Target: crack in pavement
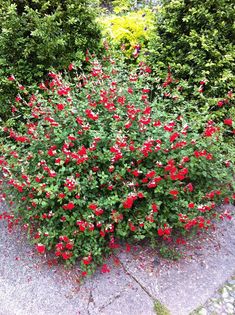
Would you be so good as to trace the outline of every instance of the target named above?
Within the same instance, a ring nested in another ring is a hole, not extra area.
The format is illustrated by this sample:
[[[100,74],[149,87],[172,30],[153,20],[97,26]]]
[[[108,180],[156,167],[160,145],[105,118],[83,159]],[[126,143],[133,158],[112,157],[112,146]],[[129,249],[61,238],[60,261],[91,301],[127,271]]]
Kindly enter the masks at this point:
[[[92,285],[91,289],[90,289],[88,301],[87,308],[88,315],[90,314],[89,307],[91,303],[95,305],[94,300],[92,293],[93,285]]]
[[[140,283],[138,279],[129,271],[128,270],[121,261],[120,263],[126,274],[130,276],[141,288],[153,301],[157,299],[146,289],[144,285]]]
[[[117,293],[109,300],[109,301],[102,305],[99,309],[99,311],[101,311],[105,308],[113,303],[113,300],[114,302],[117,298],[121,297],[122,293],[122,291],[121,291]]]

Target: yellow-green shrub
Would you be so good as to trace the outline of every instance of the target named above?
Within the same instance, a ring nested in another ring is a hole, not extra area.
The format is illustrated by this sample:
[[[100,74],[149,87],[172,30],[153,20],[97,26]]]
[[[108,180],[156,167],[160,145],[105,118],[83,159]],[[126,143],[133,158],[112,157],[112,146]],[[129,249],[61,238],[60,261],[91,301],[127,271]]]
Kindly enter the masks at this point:
[[[149,9],[144,8],[138,11],[130,12],[124,15],[119,16],[115,15],[103,16],[99,19],[100,22],[103,27],[103,35],[113,47],[118,50],[122,50],[126,58],[134,60],[136,59],[146,51],[146,47],[153,31],[153,12]],[[140,46],[140,50],[136,49],[137,44]]]

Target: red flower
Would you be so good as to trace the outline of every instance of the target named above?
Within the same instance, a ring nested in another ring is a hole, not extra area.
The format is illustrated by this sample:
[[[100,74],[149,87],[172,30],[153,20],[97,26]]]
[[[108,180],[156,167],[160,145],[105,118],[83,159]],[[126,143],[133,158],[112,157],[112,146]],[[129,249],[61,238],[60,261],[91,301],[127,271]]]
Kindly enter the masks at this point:
[[[170,194],[174,196],[178,196],[176,195],[180,192],[176,189],[172,189],[174,190],[169,191]]]
[[[131,196],[127,197],[127,199],[123,202],[123,206],[125,209],[129,209],[132,208],[134,200],[132,196]]]
[[[94,210],[95,214],[95,215],[99,216],[103,214],[104,210],[99,208],[98,208]]]
[[[173,142],[181,135],[177,132],[173,133],[170,137],[170,142]]]
[[[194,208],[195,204],[194,206],[194,202],[193,204],[192,202],[188,204],[189,209],[190,208]]]
[[[14,81],[15,79],[14,75],[10,75],[7,79],[10,81]]]
[[[161,122],[158,120],[157,122],[156,120],[153,124],[153,126],[157,127],[161,126]]]
[[[141,192],[140,192],[137,194],[138,198],[142,199],[140,198],[144,198],[144,194]]]
[[[56,158],[55,160],[55,164],[60,164],[61,160],[60,158]]]
[[[80,125],[84,124],[83,123],[83,121],[81,117],[77,117],[76,120],[76,122]]]
[[[180,244],[185,245],[186,243],[186,241],[185,240],[181,238],[177,238],[176,241],[176,242],[179,246]]]
[[[45,245],[44,245],[40,243],[36,245],[36,250],[37,248],[38,253],[43,254],[45,253],[45,249],[46,249]]]
[[[100,232],[100,236],[103,237],[105,237],[105,232],[101,230]]]
[[[58,251],[60,251],[64,249],[64,247],[62,243],[57,243],[56,246],[55,246]]]
[[[65,105],[61,104],[58,104],[56,105],[58,110],[61,111],[64,109]]]
[[[82,146],[78,151],[77,153],[81,156],[86,155],[86,150],[85,146]]]
[[[129,225],[130,230],[134,232],[136,229],[136,227],[132,224],[134,223],[130,222]]]
[[[114,170],[116,168],[112,165],[111,165],[108,170],[111,174]]]
[[[66,252],[68,251],[61,253],[62,258],[65,260],[67,260],[71,258],[73,254],[72,252]]]
[[[107,265],[108,264],[103,264],[101,270],[102,273],[109,273],[110,271],[110,270]]]
[[[147,125],[151,122],[151,118],[150,117],[146,118],[147,117],[143,117],[138,121],[145,125]]]
[[[118,103],[122,105],[124,105],[126,100],[125,96],[119,96],[117,100]]]
[[[128,129],[132,126],[132,122],[129,121],[129,122],[125,124],[125,128]]]
[[[233,122],[231,118],[228,118],[224,120],[224,124],[227,125],[232,126]]]
[[[83,221],[78,221],[77,220],[76,225],[79,226],[79,230],[82,232],[84,232],[86,229],[87,223]]]
[[[70,202],[68,204],[63,206],[64,209],[66,210],[70,210],[74,209],[75,206],[74,203]]]
[[[155,176],[156,172],[153,170],[151,171],[149,171],[146,175],[147,178],[153,178]]]
[[[207,160],[212,160],[213,159],[213,155],[211,154],[207,154],[206,157]]]
[[[17,136],[15,139],[16,141],[21,142],[30,142],[28,138],[24,136]]]
[[[69,63],[68,70],[71,71],[75,68],[74,67],[72,63],[70,65]]]
[[[132,247],[128,244],[126,244],[126,252],[130,252],[131,248]]]
[[[99,116],[99,115],[94,113],[94,112],[89,109],[86,109],[85,112],[88,118],[90,118],[90,119],[95,121],[98,120]]]
[[[93,203],[89,205],[88,208],[92,210],[96,210],[97,209],[97,205]]]
[[[187,186],[185,187],[185,191],[186,189],[189,190],[191,192],[192,192],[194,188],[192,184],[193,183],[191,183],[187,184]]]
[[[66,245],[66,249],[71,250],[72,250],[74,245],[71,243],[67,243]]]
[[[59,237],[59,239],[60,241],[69,242],[69,238],[67,236],[63,236],[63,235]]]
[[[61,87],[58,91],[57,93],[59,94],[57,95],[64,96],[68,95],[69,91],[70,93],[70,88],[68,87]]]
[[[154,203],[153,202],[152,207],[153,212],[157,213],[158,211],[158,206]]]
[[[132,170],[132,174],[136,177],[137,177],[142,173],[138,170],[134,170],[133,172]]]
[[[171,233],[171,228],[166,228],[164,231],[165,236],[166,235],[170,235]]]
[[[69,191],[73,191],[75,189],[76,185],[76,183],[74,179],[72,178],[67,178],[65,183],[64,186],[68,188]]]
[[[42,236],[41,235],[39,232],[35,234],[34,239],[38,239]],[[0,216],[0,218],[1,218],[1,217]]]

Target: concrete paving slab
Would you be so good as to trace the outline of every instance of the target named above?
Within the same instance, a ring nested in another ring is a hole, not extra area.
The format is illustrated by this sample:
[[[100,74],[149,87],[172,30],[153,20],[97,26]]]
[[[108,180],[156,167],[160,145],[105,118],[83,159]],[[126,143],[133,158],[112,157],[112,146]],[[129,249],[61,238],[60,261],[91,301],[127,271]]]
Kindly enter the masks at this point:
[[[32,247],[28,244],[24,233],[17,229],[11,233],[8,233],[5,222],[0,220],[0,245],[0,311],[5,315],[69,315],[87,314],[87,308],[89,299],[90,289],[89,285],[78,287],[76,280],[77,272],[75,267],[71,272],[67,270],[62,266],[56,266],[51,269],[48,265],[48,260],[44,257],[37,256]],[[77,293],[79,288],[79,294]]]
[[[147,293],[143,292],[140,286],[133,282],[130,286],[124,288],[122,292],[112,300],[111,300],[109,304],[105,305],[97,310],[95,314],[104,315],[143,315],[157,315],[154,311],[153,304],[152,300]],[[91,308],[89,313],[93,315],[93,309]]]
[[[101,309],[105,305],[111,304],[115,298],[120,296],[121,293],[136,285],[136,284],[131,277],[127,275],[121,266],[118,268],[113,268],[111,259],[106,263],[110,266],[112,266],[110,273],[101,274],[98,270],[92,278],[87,281],[92,287],[90,299],[94,309]]]
[[[193,261],[189,264],[182,264],[177,268],[172,268],[167,272],[161,274],[158,278],[160,293],[159,298],[170,310],[172,315],[187,315],[199,306],[204,304],[219,287],[234,273],[235,257],[223,250],[220,251],[220,252],[201,262],[197,261]]]
[[[118,254],[118,257],[122,263],[123,267],[127,274],[133,278],[148,294],[150,296],[154,299],[159,295],[159,288],[157,279],[153,276],[153,261],[154,257],[152,255],[152,251],[150,255],[147,249],[145,250],[136,251],[135,255],[133,254],[122,252]],[[143,262],[139,257],[144,257],[145,261]]]
[[[235,273],[235,245],[234,241],[235,229],[234,219],[231,221],[220,222],[214,232],[211,230],[206,233],[203,233],[189,242],[189,245],[184,248],[184,258],[174,262],[165,261],[158,257],[158,264],[153,263],[157,257],[156,251],[149,248],[139,248],[136,253],[129,254],[123,253],[118,255],[128,273],[140,283],[152,297],[159,300],[168,307],[172,315],[187,315],[199,306],[204,304],[221,285]]]
[[[121,251],[118,255],[122,264],[118,267],[112,266],[111,259],[107,263],[111,269],[110,273],[102,274],[99,271],[82,285],[78,283],[79,275],[79,267],[75,266],[70,270],[65,269],[62,265],[56,266],[49,266],[49,256],[39,256],[28,243],[24,233],[18,229],[9,234],[4,221],[0,221],[0,315],[108,315],[143,315],[154,315],[153,307],[154,299],[159,300],[169,308],[172,315],[185,315],[205,302],[229,277],[235,273],[235,245],[234,241],[235,221],[223,221],[215,231],[209,231],[198,236],[182,249],[184,258],[173,262],[159,257],[156,251],[147,246],[137,246],[131,252]],[[4,205],[0,203],[0,212],[6,209]]]

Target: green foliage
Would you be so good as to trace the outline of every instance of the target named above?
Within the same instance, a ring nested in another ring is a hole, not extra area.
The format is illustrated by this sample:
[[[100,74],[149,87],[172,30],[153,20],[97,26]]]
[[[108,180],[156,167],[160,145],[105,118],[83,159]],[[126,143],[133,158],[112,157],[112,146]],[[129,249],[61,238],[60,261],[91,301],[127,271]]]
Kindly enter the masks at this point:
[[[170,311],[168,310],[166,306],[162,304],[159,300],[156,300],[154,304],[154,309],[156,313],[156,315],[171,315]]]
[[[119,16],[115,15],[102,16],[99,20],[103,27],[103,35],[115,50],[122,51],[128,62],[135,62],[139,55],[143,56],[144,52],[146,52],[146,48],[149,40],[153,31],[153,27],[154,15],[150,9],[143,9],[136,11],[132,12],[128,12],[127,14]]]
[[[129,11],[137,9],[138,5],[139,4],[143,4],[143,1],[145,6],[146,6],[145,1],[131,0],[109,0],[105,1],[101,0],[101,5],[105,7],[107,7],[111,9],[110,11],[117,13],[115,14],[120,14],[129,12]],[[148,3],[150,2],[148,1],[147,1]]]
[[[15,118],[11,126],[0,129],[2,136],[0,168],[9,186],[6,198],[10,204],[14,203],[14,218],[20,217],[30,232],[37,249],[41,254],[46,250],[54,251],[56,256],[69,264],[81,259],[81,267],[84,272],[91,273],[113,249],[118,247],[118,240],[136,240],[161,238],[169,241],[174,231],[183,232],[195,229],[207,229],[211,224],[211,218],[217,217],[216,204],[232,202],[234,198],[234,168],[235,154],[234,147],[224,143],[224,133],[234,130],[234,121],[229,119],[223,123],[216,124],[206,112],[195,111],[191,114],[193,106],[187,99],[187,82],[175,82],[169,73],[166,84],[160,84],[161,80],[155,77],[153,81],[159,83],[156,90],[159,95],[150,103],[150,96],[152,89],[151,70],[144,62],[130,72],[126,64],[117,65],[114,59],[106,56],[103,62],[90,59],[90,73],[76,76],[72,79],[66,78],[57,73],[50,73],[50,80],[35,87],[31,96],[26,100],[19,98],[15,104]],[[220,216],[230,216],[227,211]],[[231,106],[229,97],[226,106]]]
[[[235,55],[234,42],[235,34],[234,21],[235,17],[234,0],[163,0],[160,12],[156,17],[156,34],[151,41],[150,49],[152,54],[152,62],[155,66],[156,70],[163,69],[167,70],[167,66],[171,65],[176,77],[189,80],[193,84],[197,84],[202,80],[208,81],[205,92],[210,96],[220,96],[234,88]]]
[[[95,7],[96,2],[89,0],[69,0],[65,1],[49,0],[24,0],[26,1],[0,0],[0,73],[1,77],[0,82],[1,105],[0,114],[5,118],[8,104],[7,99],[15,92],[11,90],[10,84],[6,78],[13,74],[21,84],[27,84],[35,80],[40,80],[50,67],[54,67],[59,70],[67,66],[74,61],[79,64],[84,58],[86,49],[93,50],[99,48],[100,31],[98,26],[95,21],[96,13]]]
[[[160,250],[159,251],[161,256],[166,259],[175,260],[179,260],[182,256],[182,254],[175,249],[174,248],[170,248],[167,246],[161,246]]]
[[[137,1],[133,0],[114,0],[112,3],[112,4],[114,8],[114,12],[117,14],[130,11],[135,5]]]

